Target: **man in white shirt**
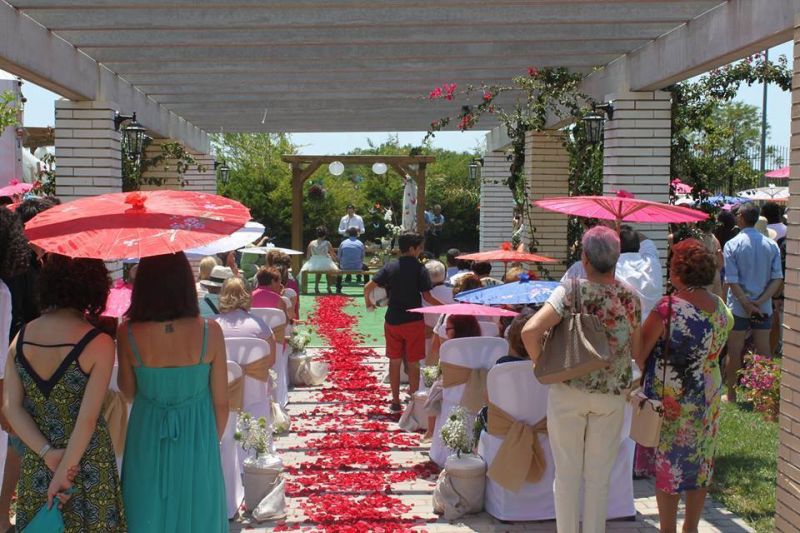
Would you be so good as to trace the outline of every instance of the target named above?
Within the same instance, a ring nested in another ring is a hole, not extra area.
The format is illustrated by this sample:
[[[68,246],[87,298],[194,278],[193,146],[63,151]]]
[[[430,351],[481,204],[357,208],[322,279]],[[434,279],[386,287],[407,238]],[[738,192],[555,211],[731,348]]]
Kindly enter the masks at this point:
[[[343,237],[347,235],[347,230],[351,227],[355,227],[358,231],[358,235],[364,234],[365,229],[362,217],[356,214],[355,211],[354,205],[350,204],[347,207],[347,214],[341,218],[338,229],[338,233]]]
[[[653,242],[628,226],[621,226],[620,237],[621,252],[616,267],[615,278],[626,283],[638,293],[642,304],[642,321],[646,320],[650,312],[664,294],[663,275],[657,248]],[[563,276],[561,281],[574,278],[585,278],[586,274],[582,264],[579,260],[571,266]]]

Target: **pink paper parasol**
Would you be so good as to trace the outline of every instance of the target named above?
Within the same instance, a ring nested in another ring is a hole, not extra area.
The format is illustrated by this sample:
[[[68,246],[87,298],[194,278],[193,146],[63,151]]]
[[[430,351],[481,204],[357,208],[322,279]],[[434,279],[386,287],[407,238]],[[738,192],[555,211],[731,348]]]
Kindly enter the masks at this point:
[[[12,179],[7,186],[0,188],[0,197],[12,197],[21,195],[33,189],[33,184],[21,182],[16,179]]]
[[[764,174],[765,177],[772,178],[790,178],[790,169],[789,165],[781,168],[773,170]]]
[[[491,307],[478,304],[457,303],[436,306],[424,307],[409,309],[410,312],[437,314],[461,315],[484,316],[508,316],[512,317],[517,315],[518,313],[499,308]]]
[[[555,259],[531,253],[500,249],[483,252],[474,253],[457,256],[458,259],[481,261],[516,262],[534,262],[553,263],[559,261]]]
[[[127,311],[131,302],[132,286],[126,283],[122,280],[117,280],[110,290],[105,309],[101,316],[116,318],[122,317]]]
[[[548,210],[576,216],[609,220],[615,220],[618,226],[622,221],[645,223],[680,223],[701,221],[708,218],[708,214],[695,209],[633,198],[631,194],[620,191],[621,196],[588,196],[556,197],[543,199],[532,202],[536,206]]]

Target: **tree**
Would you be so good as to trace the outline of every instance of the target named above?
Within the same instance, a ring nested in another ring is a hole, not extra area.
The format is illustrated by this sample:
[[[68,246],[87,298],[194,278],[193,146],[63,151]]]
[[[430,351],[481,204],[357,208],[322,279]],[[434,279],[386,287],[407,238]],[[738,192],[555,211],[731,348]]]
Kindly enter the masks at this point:
[[[760,173],[750,165],[749,154],[760,146],[761,124],[760,112],[757,107],[738,102],[731,103],[716,103],[702,124],[702,129],[693,131],[681,131],[676,134],[686,136],[692,147],[691,155],[684,160],[688,176],[692,176],[694,183],[709,191],[724,191],[731,195],[740,190],[752,187],[757,183]]]
[[[12,91],[6,91],[0,94],[0,134],[4,131],[6,127],[18,125],[18,110],[16,105],[17,97]]]
[[[726,190],[727,194],[753,184],[753,176],[747,172],[740,154],[743,147],[749,145],[753,132],[751,117],[753,113],[741,107],[727,107],[723,105],[734,99],[742,84],[773,83],[785,91],[791,90],[792,74],[785,56],[780,56],[776,62],[771,62],[762,54],[756,54],[745,59],[711,71],[695,81],[682,82],[668,88],[672,95],[672,126],[671,175],[693,186],[696,194],[700,191]],[[736,123],[736,114],[749,121],[744,125]],[[760,127],[756,125],[756,135],[759,136]]]
[[[226,133],[212,135],[212,143],[216,150],[218,160],[224,159],[230,169],[228,183],[218,182],[219,194],[238,200],[250,208],[253,219],[265,225],[270,233],[279,243],[288,245],[290,237],[291,203],[291,171],[288,164],[281,160],[281,155],[294,153],[296,149],[288,135],[264,133]]]

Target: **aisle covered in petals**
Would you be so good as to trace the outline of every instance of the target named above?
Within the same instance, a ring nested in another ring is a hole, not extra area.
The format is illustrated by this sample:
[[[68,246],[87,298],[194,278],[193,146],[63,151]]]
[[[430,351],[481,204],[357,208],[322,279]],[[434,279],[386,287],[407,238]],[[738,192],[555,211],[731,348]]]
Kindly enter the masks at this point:
[[[284,458],[293,452],[303,455],[296,461],[287,461],[287,497],[296,502],[304,517],[301,523],[293,523],[292,517],[275,527],[276,531],[303,528],[325,531],[405,531],[425,523],[426,519],[413,513],[413,507],[393,494],[393,486],[399,483],[433,479],[438,469],[430,462],[421,462],[418,453],[416,463],[401,463],[392,457],[412,456],[419,446],[420,435],[400,432],[394,423],[399,415],[389,415],[387,407],[387,387],[381,383],[372,363],[379,356],[373,348],[360,347],[361,339],[354,329],[356,318],[342,310],[351,300],[340,295],[318,298],[316,308],[307,321],[318,326],[318,333],[330,345],[319,354],[329,364],[330,370],[325,387],[310,394],[308,400],[316,404],[292,419],[298,434],[306,442],[285,448]]]

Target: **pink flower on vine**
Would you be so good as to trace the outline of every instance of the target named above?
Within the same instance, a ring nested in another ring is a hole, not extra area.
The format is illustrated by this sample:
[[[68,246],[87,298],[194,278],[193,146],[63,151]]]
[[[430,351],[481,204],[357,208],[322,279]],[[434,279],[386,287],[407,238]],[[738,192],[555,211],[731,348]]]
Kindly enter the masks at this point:
[[[437,99],[442,97],[442,89],[441,87],[437,87],[432,91],[431,91],[429,95],[429,99],[432,100]]]
[[[534,67],[529,67],[528,70],[528,75],[531,77],[533,77],[537,75],[538,73],[538,69]]]
[[[483,100],[486,102],[491,101],[494,96],[491,91],[485,91],[483,95]]]
[[[453,83],[454,84],[445,84],[442,86],[445,92],[444,98],[448,100],[452,100],[454,96],[454,94],[457,88],[457,84]]]
[[[494,105],[490,105],[488,108],[488,112],[490,113],[494,113],[495,110]]]
[[[458,126],[458,129],[462,130],[462,131],[467,129],[470,127],[472,119],[472,115],[471,114],[467,114],[462,117],[462,118]]]

